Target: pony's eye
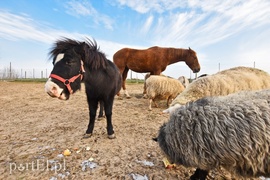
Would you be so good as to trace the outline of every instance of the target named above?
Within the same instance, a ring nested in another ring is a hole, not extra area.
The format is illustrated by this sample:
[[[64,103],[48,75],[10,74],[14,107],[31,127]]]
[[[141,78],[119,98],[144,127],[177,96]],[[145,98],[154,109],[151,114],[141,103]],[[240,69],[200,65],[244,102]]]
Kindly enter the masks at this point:
[[[68,65],[71,65],[75,63],[71,61],[66,61],[67,66]]]

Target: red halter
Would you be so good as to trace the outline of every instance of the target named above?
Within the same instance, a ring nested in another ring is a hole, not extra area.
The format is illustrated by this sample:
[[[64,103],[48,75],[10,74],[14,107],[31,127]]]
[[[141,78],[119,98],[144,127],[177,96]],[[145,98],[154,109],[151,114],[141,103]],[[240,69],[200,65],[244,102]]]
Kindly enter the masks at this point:
[[[60,81],[64,83],[64,84],[67,88],[71,95],[72,93],[73,95],[73,91],[70,85],[70,83],[73,83],[77,78],[81,77],[81,81],[83,79],[83,75],[85,71],[83,64],[83,62],[81,59],[81,68],[79,74],[74,76],[73,77],[69,79],[65,79],[55,74],[50,74],[50,76],[49,77]]]

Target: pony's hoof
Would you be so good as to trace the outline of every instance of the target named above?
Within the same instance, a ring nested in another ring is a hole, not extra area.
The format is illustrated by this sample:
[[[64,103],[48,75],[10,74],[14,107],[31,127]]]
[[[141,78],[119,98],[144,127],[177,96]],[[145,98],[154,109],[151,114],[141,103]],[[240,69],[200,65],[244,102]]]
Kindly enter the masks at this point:
[[[115,139],[116,137],[113,133],[112,135],[108,135],[108,138],[111,139]]]
[[[92,133],[88,134],[84,134],[83,136],[83,139],[86,139],[91,137],[92,135]]]

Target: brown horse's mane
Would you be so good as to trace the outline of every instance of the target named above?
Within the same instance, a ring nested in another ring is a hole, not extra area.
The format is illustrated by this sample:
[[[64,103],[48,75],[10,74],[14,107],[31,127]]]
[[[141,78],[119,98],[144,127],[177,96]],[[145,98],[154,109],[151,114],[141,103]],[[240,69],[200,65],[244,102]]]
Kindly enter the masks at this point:
[[[170,52],[173,52],[173,56],[178,57],[186,57],[188,54],[189,50],[188,49],[176,48],[171,48],[174,50]]]
[[[180,56],[184,57],[182,56],[186,56],[189,54],[187,53],[192,53],[196,54],[197,53],[193,50],[189,48],[188,49],[182,48],[165,47],[163,47],[157,46],[153,46],[147,49],[162,49],[166,50],[170,52],[174,55]]]
[[[179,48],[167,47],[169,48],[165,47],[154,46],[147,49],[151,50],[149,49],[160,49],[161,52],[162,50],[167,52],[167,56],[172,57],[177,57],[175,58],[168,58],[172,60],[169,64],[171,64],[175,63],[179,61],[180,61],[182,60],[178,58],[180,57],[183,58],[183,59],[190,55],[192,55],[196,56],[196,52],[193,50],[189,48],[190,49]]]
[[[50,58],[53,59],[53,63],[54,62],[57,55],[61,53],[64,53],[72,49],[78,54],[80,55],[82,60],[86,66],[92,69],[106,68],[107,60],[107,59],[104,53],[100,51],[95,40],[93,40],[93,41],[88,38],[83,42],[67,38],[63,38],[55,42],[53,47],[49,53],[50,54]]]

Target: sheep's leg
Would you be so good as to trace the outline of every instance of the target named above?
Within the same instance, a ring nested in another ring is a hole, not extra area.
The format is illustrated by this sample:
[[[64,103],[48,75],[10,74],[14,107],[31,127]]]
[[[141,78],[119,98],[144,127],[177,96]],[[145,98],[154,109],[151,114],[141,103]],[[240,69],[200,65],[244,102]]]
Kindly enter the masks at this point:
[[[152,110],[151,106],[152,102],[152,99],[149,99],[149,110],[151,111]]]
[[[190,180],[205,180],[208,174],[208,171],[197,168],[195,172],[190,178]]]
[[[168,108],[170,103],[171,97],[170,95],[167,99],[167,106]]]
[[[158,106],[155,100],[153,98],[153,101],[155,105],[156,108],[158,108]]]

